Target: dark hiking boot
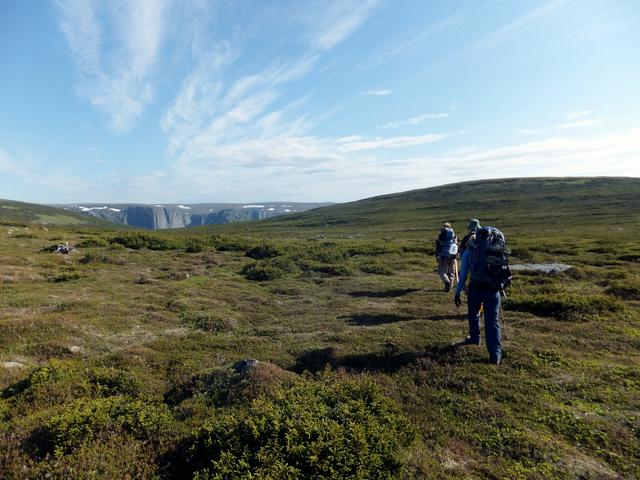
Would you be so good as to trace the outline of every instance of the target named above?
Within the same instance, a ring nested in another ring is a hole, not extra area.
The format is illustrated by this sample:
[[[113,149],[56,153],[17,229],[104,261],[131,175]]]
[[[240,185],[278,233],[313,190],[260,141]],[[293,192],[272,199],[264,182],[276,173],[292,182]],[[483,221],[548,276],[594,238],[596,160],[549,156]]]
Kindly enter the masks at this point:
[[[469,336],[467,336],[463,341],[464,344],[476,345],[480,345],[480,339],[475,340],[473,339]]]
[[[452,284],[450,282],[446,282],[444,286],[444,290],[445,292],[449,292],[451,289]]]

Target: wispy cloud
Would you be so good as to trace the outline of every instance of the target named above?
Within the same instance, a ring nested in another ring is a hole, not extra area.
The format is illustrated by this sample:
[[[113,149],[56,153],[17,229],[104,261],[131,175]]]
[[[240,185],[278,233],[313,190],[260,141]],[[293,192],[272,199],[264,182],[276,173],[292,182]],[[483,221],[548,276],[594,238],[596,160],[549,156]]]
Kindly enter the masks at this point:
[[[333,0],[326,4],[320,5],[322,12],[318,12],[320,15],[313,20],[316,24],[315,30],[312,37],[312,46],[320,50],[327,50],[333,47],[342,41],[355,31],[368,18],[379,3],[379,0]],[[318,18],[324,19],[318,22]]]
[[[157,0],[102,3],[96,0],[56,0],[59,24],[78,66],[80,74],[78,91],[89,99],[92,105],[107,116],[109,128],[120,133],[128,132],[154,98],[154,86],[150,77],[157,65],[159,52],[165,37],[171,4],[170,0]],[[108,49],[106,43],[112,44]]]
[[[362,92],[361,95],[366,96],[386,96],[391,94],[393,90],[385,89],[379,89],[377,90],[370,90]]]
[[[441,112],[439,113],[430,113],[417,116],[404,120],[391,122],[381,125],[377,128],[383,129],[394,128],[411,125],[416,125],[421,124],[428,120],[438,119],[450,117],[452,115],[447,112]]]
[[[590,116],[593,112],[590,110],[586,110],[584,111],[568,113],[567,115],[567,119],[570,120],[574,120]]]
[[[577,128],[590,127],[598,124],[600,122],[595,119],[590,119],[588,120],[582,120],[578,121],[570,122],[554,125],[554,128],[559,129],[566,129]]]
[[[517,133],[523,135],[533,135],[541,133],[545,130],[544,129],[536,128],[523,128],[515,130]]]

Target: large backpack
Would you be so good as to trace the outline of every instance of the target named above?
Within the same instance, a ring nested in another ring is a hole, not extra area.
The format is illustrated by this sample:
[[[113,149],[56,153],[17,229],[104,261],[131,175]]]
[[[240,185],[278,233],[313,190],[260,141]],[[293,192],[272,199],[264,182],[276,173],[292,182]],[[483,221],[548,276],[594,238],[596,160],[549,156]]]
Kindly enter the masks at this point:
[[[457,244],[457,239],[454,230],[450,228],[443,227],[440,232],[437,242],[437,255],[441,257],[455,257],[458,251]]]
[[[482,227],[476,233],[471,252],[472,256],[470,269],[471,277],[471,283],[492,288],[499,290],[504,290],[511,284],[512,274],[509,267],[508,256],[505,237],[501,231],[494,227]]]

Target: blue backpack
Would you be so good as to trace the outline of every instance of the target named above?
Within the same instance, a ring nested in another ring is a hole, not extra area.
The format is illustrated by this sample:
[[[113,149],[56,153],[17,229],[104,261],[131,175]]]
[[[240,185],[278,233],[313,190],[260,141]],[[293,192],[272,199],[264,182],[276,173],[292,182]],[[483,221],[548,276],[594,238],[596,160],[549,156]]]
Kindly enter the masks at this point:
[[[499,290],[505,290],[511,283],[512,277],[512,273],[509,267],[508,256],[505,237],[501,231],[494,227],[482,227],[476,232],[476,236],[472,246],[470,246],[472,256],[470,268],[471,278],[471,283]]]
[[[457,244],[457,239],[454,230],[450,228],[443,227],[440,232],[437,243],[438,245],[437,252],[437,256],[442,257],[455,257],[458,251]]]

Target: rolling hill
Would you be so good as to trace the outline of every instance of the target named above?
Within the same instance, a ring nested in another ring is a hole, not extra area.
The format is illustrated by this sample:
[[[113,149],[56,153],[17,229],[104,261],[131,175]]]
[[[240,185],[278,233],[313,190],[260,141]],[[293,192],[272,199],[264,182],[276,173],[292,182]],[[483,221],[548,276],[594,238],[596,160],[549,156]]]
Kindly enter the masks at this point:
[[[88,226],[108,228],[115,228],[115,224],[96,218],[58,208],[36,204],[0,199],[0,223],[7,225],[31,225],[72,226]]]
[[[393,232],[408,236],[419,236],[427,232],[434,232],[447,220],[459,229],[464,228],[469,218],[480,218],[483,224],[496,224],[506,230],[518,233],[537,228],[559,228],[593,224],[619,225],[627,229],[640,227],[640,178],[593,178],[526,178],[487,180],[459,183],[380,196],[357,201],[329,206],[270,220],[225,226],[221,231],[281,233],[285,235],[335,233],[369,235],[386,235]]]

